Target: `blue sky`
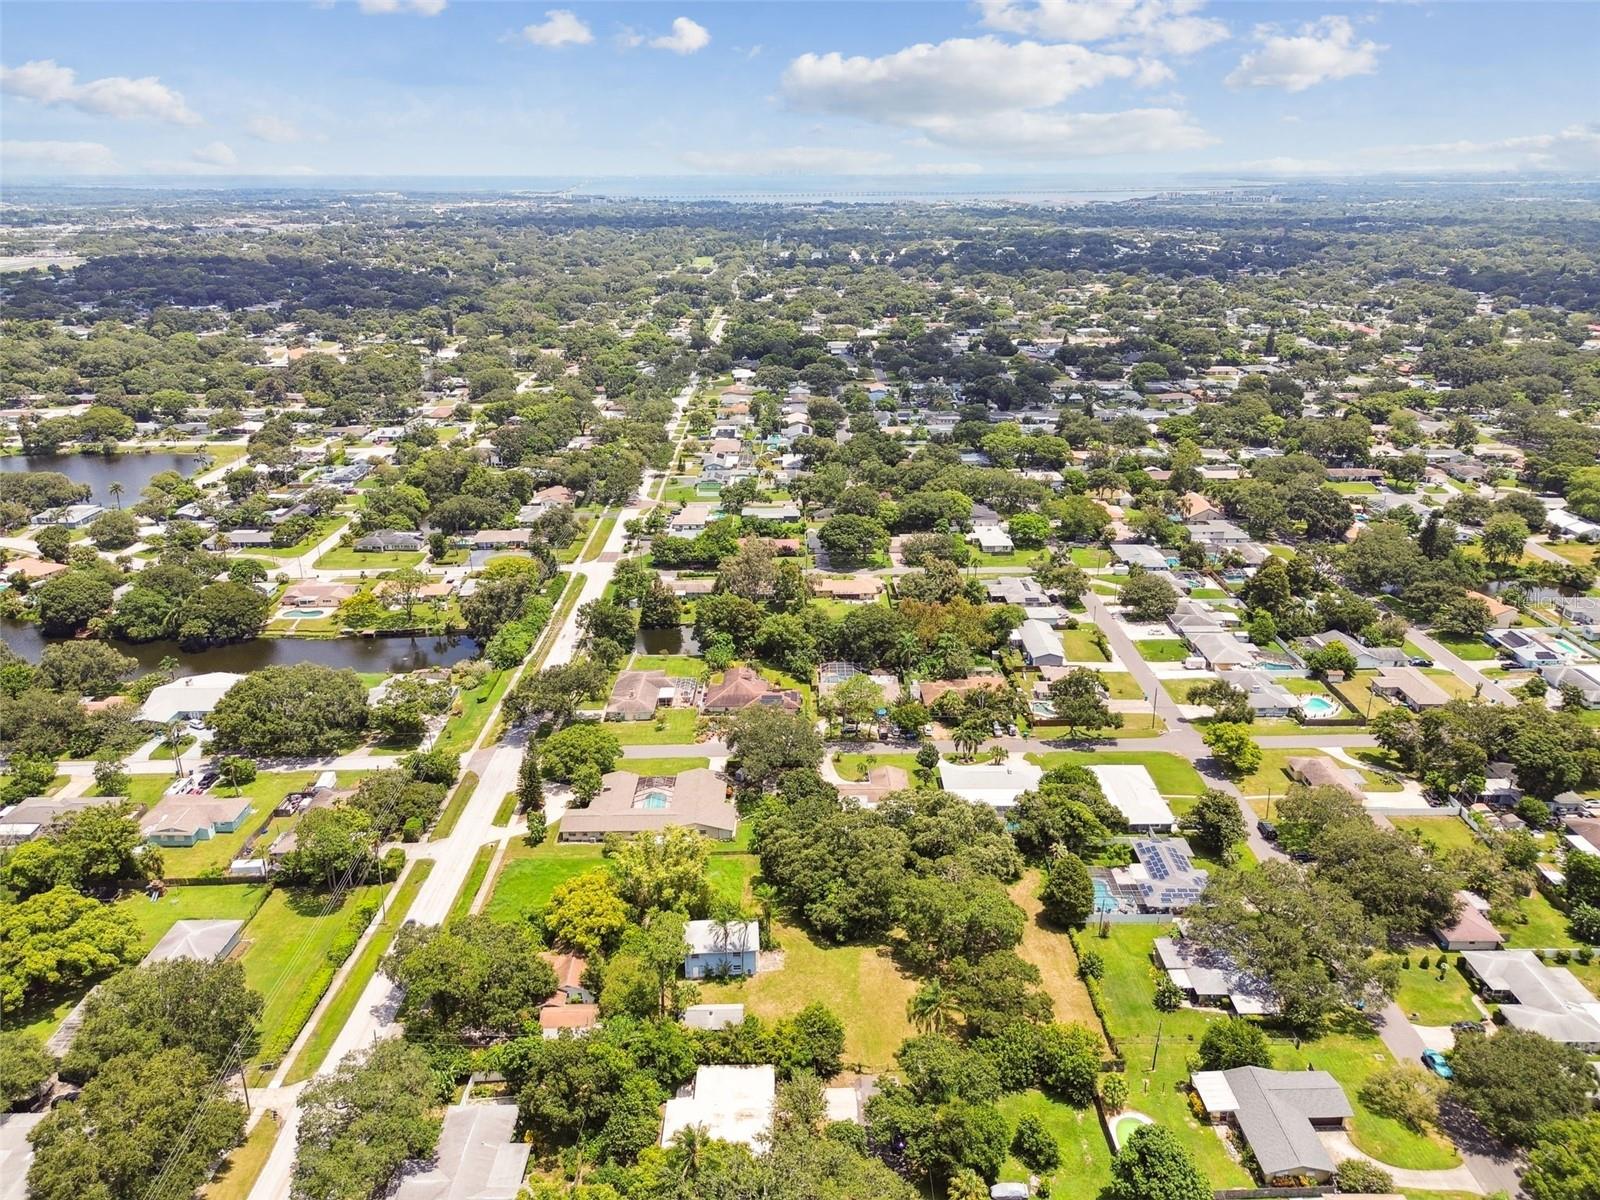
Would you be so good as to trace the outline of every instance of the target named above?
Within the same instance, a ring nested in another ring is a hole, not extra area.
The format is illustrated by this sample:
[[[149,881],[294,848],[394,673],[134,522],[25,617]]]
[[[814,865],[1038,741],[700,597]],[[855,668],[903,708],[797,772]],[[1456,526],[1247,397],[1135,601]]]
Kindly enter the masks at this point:
[[[971,3],[556,3],[426,0],[50,3],[11,0],[0,11],[0,163],[9,177],[70,175],[346,175],[925,174],[1343,173],[1477,171],[1592,172],[1600,168],[1600,91],[1592,66],[1600,45],[1600,3],[1207,3],[1203,0],[977,0]]]

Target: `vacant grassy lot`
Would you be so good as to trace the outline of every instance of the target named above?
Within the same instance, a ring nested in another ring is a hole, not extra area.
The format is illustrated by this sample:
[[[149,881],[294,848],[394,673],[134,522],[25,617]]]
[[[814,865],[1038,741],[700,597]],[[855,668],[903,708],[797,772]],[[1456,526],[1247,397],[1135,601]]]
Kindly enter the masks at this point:
[[[1302,748],[1291,747],[1287,748],[1263,748],[1261,763],[1257,770],[1237,781],[1241,793],[1247,796],[1281,796],[1293,782],[1288,774],[1287,763],[1290,758],[1325,756],[1323,751],[1313,747]],[[1353,767],[1347,762],[1334,758],[1336,765],[1342,769],[1359,770],[1363,781],[1361,786],[1368,791],[1399,791],[1400,785],[1385,780],[1370,769]]]
[[[1101,649],[1092,629],[1081,628],[1059,630],[1067,660],[1073,662],[1106,662],[1110,659]]]
[[[1536,891],[1518,902],[1520,921],[1502,923],[1501,929],[1506,936],[1508,948],[1574,948],[1580,944],[1569,930],[1566,916],[1541,893]]]
[[[703,660],[684,655],[656,655],[638,654],[629,662],[629,669],[644,671],[660,671],[670,677],[693,678],[700,678],[707,672]]]
[[[1133,644],[1145,662],[1160,663],[1172,663],[1181,662],[1191,654],[1185,643],[1177,639],[1149,639],[1137,641]]]
[[[621,745],[686,745],[695,743],[698,713],[688,707],[659,710],[654,721],[635,721],[609,722],[606,727],[616,735]]]
[[[1048,924],[1041,916],[1042,905],[1037,897],[1042,875],[1038,870],[1029,870],[1010,890],[1011,899],[1023,909],[1028,919],[1018,951],[1019,955],[1039,969],[1043,988],[1053,1001],[1055,1020],[1063,1022],[1076,1021],[1100,1032],[1101,1026],[1083,981],[1079,978],[1077,954],[1067,934]]]
[[[1059,1200],[1095,1200],[1110,1180],[1111,1149],[1106,1140],[1095,1108],[1074,1109],[1036,1090],[1004,1095],[997,1106],[1013,1128],[1024,1115],[1039,1119],[1061,1149],[1061,1164],[1055,1173],[1048,1178],[1051,1196]],[[1027,1182],[1032,1172],[1013,1157],[1008,1157],[999,1174],[1000,1181]]]
[[[1468,662],[1492,660],[1497,657],[1493,647],[1477,638],[1464,638],[1432,633],[1433,639],[1461,659]]]
[[[1069,763],[1081,765],[1142,765],[1149,771],[1158,790],[1166,796],[1198,795],[1206,789],[1199,774],[1187,760],[1173,754],[1156,751],[1110,751],[1106,752],[1054,751],[1040,754],[1027,754],[1028,760],[1049,769]]]
[[[1131,673],[1119,671],[1101,671],[1099,675],[1100,681],[1106,688],[1111,699],[1134,700],[1146,698],[1144,693]]]
[[[267,897],[268,889],[265,884],[235,884],[231,885],[172,887],[159,899],[152,899],[142,892],[127,896],[116,902],[116,906],[133,917],[141,933],[141,946],[147,950],[163,937],[177,921],[188,919],[234,919],[250,921]]]
[[[1425,969],[1420,966],[1420,954],[1424,952],[1413,952],[1411,958],[1412,966],[1399,971],[1400,986],[1395,1001],[1411,1021],[1423,1026],[1444,1026],[1454,1022],[1481,1019],[1482,1015],[1473,1002],[1471,988],[1454,963],[1441,976],[1434,964],[1437,956],[1429,954],[1430,966]]]
[[[1479,844],[1479,840],[1471,829],[1460,819],[1454,816],[1434,817],[1391,817],[1391,822],[1396,828],[1415,833],[1439,849],[1444,850],[1468,848]]]
[[[674,776],[686,771],[709,767],[710,759],[706,757],[686,756],[676,757],[626,757],[619,760],[616,769],[629,771],[642,776]]]
[[[387,951],[398,931],[406,913],[433,867],[433,860],[423,859],[414,862],[394,896],[381,925],[361,950],[285,1077],[285,1082],[292,1083],[309,1077],[321,1064],[357,1005],[380,960]]]
[[[485,910],[486,914],[497,919],[510,921],[526,919],[527,915],[542,909],[556,886],[565,880],[601,865],[601,846],[593,844],[560,844],[549,841],[532,848],[526,846],[525,840],[519,839],[511,843]]]
[[[327,955],[356,910],[367,901],[376,901],[383,889],[375,884],[351,890],[337,907],[326,909],[327,898],[318,893],[296,889],[275,889],[243,932],[241,960],[248,985],[266,998],[261,1020],[263,1048],[289,1044],[331,980],[334,968]]]
[[[383,571],[418,566],[426,556],[424,551],[358,551],[352,547],[336,546],[320,557],[314,565],[317,569],[334,570]]]
[[[457,711],[448,718],[433,748],[464,756],[473,746],[509,685],[512,671],[495,671],[490,673],[478,687],[461,693],[456,702]]]
[[[845,1027],[845,1061],[870,1072],[892,1069],[895,1050],[914,1032],[906,1015],[906,1005],[916,986],[914,979],[901,971],[885,948],[874,945],[836,945],[818,940],[800,929],[774,919],[773,934],[784,955],[784,966],[738,982],[701,984],[702,1001],[744,1003],[748,1011],[767,1020],[791,1014],[812,1003],[823,1003],[839,1016]]]

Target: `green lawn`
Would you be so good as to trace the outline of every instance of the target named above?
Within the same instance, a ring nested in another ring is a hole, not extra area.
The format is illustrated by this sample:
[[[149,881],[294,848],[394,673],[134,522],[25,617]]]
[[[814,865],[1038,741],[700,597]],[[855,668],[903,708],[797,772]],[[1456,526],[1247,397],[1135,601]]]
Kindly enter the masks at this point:
[[[518,839],[509,848],[485,911],[489,916],[506,921],[521,920],[543,908],[557,885],[572,877],[602,865],[601,846],[594,844],[563,844],[548,842],[531,849]]]
[[[1011,899],[1028,915],[1017,954],[1040,971],[1042,988],[1052,1001],[1055,1021],[1083,1023],[1098,1032],[1102,1029],[1085,984],[1078,974],[1077,953],[1068,935],[1042,919],[1042,905],[1037,895],[1041,881],[1041,872],[1029,869],[1009,890]]]
[[[268,1108],[250,1131],[243,1143],[229,1154],[216,1173],[199,1191],[200,1200],[246,1200],[272,1152],[281,1128],[276,1112]]]
[[[148,755],[151,761],[173,761],[175,756],[173,747],[170,742],[164,740]],[[176,754],[181,756],[194,746],[196,739],[188,734],[179,738]]]
[[[322,1063],[359,1002],[361,996],[397,933],[406,914],[434,865],[432,859],[419,859],[413,863],[390,901],[382,923],[360,952],[285,1076],[285,1082],[293,1083],[311,1076]]]
[[[1033,1116],[1039,1120],[1061,1148],[1061,1164],[1055,1173],[1048,1177],[1051,1197],[1057,1200],[1095,1200],[1109,1181],[1112,1153],[1105,1137],[1095,1108],[1074,1109],[1036,1090],[1004,1095],[997,1106],[1013,1129],[1023,1116]],[[1032,1172],[1013,1157],[1008,1157],[998,1176],[1000,1181],[1027,1182]]]
[[[822,1002],[840,1017],[845,1026],[845,1064],[869,1071],[892,1070],[895,1050],[914,1032],[906,1015],[906,1005],[917,984],[899,969],[886,948],[873,945],[838,945],[813,939],[807,932],[774,919],[773,934],[784,955],[783,966],[748,979],[729,983],[701,983],[701,1001],[712,1003],[744,1003],[749,1013],[769,1020],[791,1014],[812,1003]]]
[[[433,749],[464,755],[472,748],[510,683],[512,671],[494,671],[489,674],[479,686],[463,693],[457,699],[457,711],[450,716],[435,743]]]
[[[1117,1040],[1127,1063],[1128,1108],[1144,1112],[1175,1133],[1190,1150],[1213,1187],[1248,1187],[1251,1181],[1244,1168],[1230,1158],[1222,1141],[1194,1115],[1187,1100],[1188,1056],[1193,1053],[1206,1026],[1221,1015],[1187,1008],[1163,1015],[1153,1007],[1155,976],[1152,955],[1155,937],[1169,935],[1171,927],[1152,925],[1113,925],[1107,938],[1083,933],[1080,944],[1101,954],[1105,969],[1101,984],[1107,1029]]]
[[[617,735],[619,743],[623,745],[686,745],[694,743],[698,712],[687,708],[672,708],[660,711],[654,721],[629,721],[608,723],[607,728]]]
[[[1188,592],[1189,598],[1201,600],[1225,600],[1230,599],[1230,593],[1222,588],[1200,587]]]
[[[344,518],[319,520],[312,533],[297,543],[284,547],[251,547],[249,553],[266,555],[275,558],[293,558],[302,556],[326,538]]]
[[[249,921],[266,899],[269,890],[265,884],[248,883],[225,885],[201,885],[169,888],[160,899],[152,899],[142,892],[126,896],[115,903],[116,907],[132,916],[141,931],[140,945],[145,951],[156,944],[177,921],[189,919],[236,919]]]
[[[1566,916],[1551,903],[1541,892],[1536,891],[1518,902],[1520,921],[1502,922],[1499,927],[1505,935],[1507,948],[1573,948],[1580,944],[1569,930]]]
[[[1094,636],[1095,630],[1087,628],[1058,630],[1062,641],[1067,660],[1071,662],[1086,662],[1093,663],[1110,661],[1108,656],[1103,652]]]
[[[337,970],[327,955],[351,919],[351,915],[365,902],[378,900],[382,887],[369,885],[349,891],[339,906],[325,910],[326,897],[318,893],[296,889],[275,889],[243,932],[241,960],[248,985],[265,997],[261,1021],[263,1057],[281,1055],[306,1021]]]
[[[1098,548],[1088,547],[1080,547],[1070,550],[1070,558],[1073,564],[1086,569],[1092,569],[1106,567],[1112,560],[1113,556],[1110,551]]]
[[[476,790],[480,777],[474,772],[469,771],[464,773],[429,836],[429,841],[439,841],[449,836]]]
[[[1447,636],[1439,633],[1432,633],[1433,639],[1461,659],[1468,662],[1494,660],[1497,656],[1493,647],[1479,639]]]
[[[1481,844],[1476,835],[1462,820],[1455,816],[1431,817],[1390,817],[1391,822],[1396,828],[1416,833],[1440,850],[1465,849]]]
[[[759,860],[753,855],[747,853],[719,852],[713,851],[707,863],[706,877],[714,893],[718,896],[742,905],[748,902],[751,881],[759,874]]]
[[[846,752],[837,754],[834,761],[836,768],[845,779],[856,781],[865,781],[869,767],[868,759],[872,760],[869,766],[894,766],[902,768],[914,779],[918,768],[915,754],[867,754]]]
[[[1452,964],[1441,977],[1436,966],[1438,955],[1423,951],[1414,951],[1410,957],[1413,966],[1399,970],[1400,987],[1394,1001],[1415,1024],[1427,1026],[1445,1026],[1454,1022],[1482,1019],[1482,1014],[1473,1003],[1471,988],[1459,970]],[[1426,970],[1420,967],[1420,955],[1429,953],[1430,965]]]
[[[639,654],[634,656],[629,665],[629,669],[644,671],[660,671],[670,677],[689,678],[699,678],[705,674],[706,668],[703,661],[695,657],[680,655],[651,655]]]
[[[308,787],[320,772],[264,772],[238,791],[251,800],[251,811],[238,830],[201,841],[190,847],[162,847],[163,874],[170,879],[196,878],[210,871],[225,869],[260,823],[288,794]],[[146,805],[155,804],[171,781],[165,776],[131,776],[130,791],[133,798]],[[292,827],[298,818],[281,818],[263,835],[262,842],[268,844],[278,834]],[[364,772],[338,772],[340,787],[353,787]],[[227,789],[218,788],[221,794],[230,794]]]
[[[1100,681],[1107,689],[1111,699],[1130,700],[1146,699],[1144,692],[1131,673],[1120,671],[1103,671],[1098,673]]]
[[[393,552],[375,551],[358,551],[352,547],[336,546],[316,560],[314,568],[326,570],[347,570],[380,571],[420,566],[426,556],[424,551]]]
[[[460,891],[455,898],[447,918],[447,924],[469,914],[473,902],[487,874],[497,850],[497,845],[490,843],[480,847],[475,857]]]
[[[1191,652],[1185,643],[1178,639],[1163,638],[1136,641],[1134,645],[1139,654],[1146,662],[1161,663],[1180,663],[1190,656]]]
[[[1027,759],[1048,769],[1068,763],[1084,765],[1141,765],[1148,769],[1157,788],[1165,796],[1197,795],[1205,790],[1205,784],[1191,763],[1177,755],[1155,751],[1053,751],[1040,754],[1032,753],[1026,755]]]
[[[675,776],[686,771],[710,767],[710,759],[705,757],[682,756],[680,757],[662,757],[640,758],[626,757],[619,760],[617,769],[629,771],[642,776]]]
[[[1293,782],[1287,772],[1287,762],[1290,758],[1324,756],[1324,751],[1312,747],[1300,748],[1296,747],[1278,748],[1262,748],[1262,762],[1256,770],[1238,781],[1240,792],[1246,796],[1282,796]],[[1378,792],[1400,790],[1400,785],[1380,778],[1374,771],[1366,768],[1352,768],[1349,763],[1334,758],[1336,765],[1342,769],[1360,770],[1364,790]]]

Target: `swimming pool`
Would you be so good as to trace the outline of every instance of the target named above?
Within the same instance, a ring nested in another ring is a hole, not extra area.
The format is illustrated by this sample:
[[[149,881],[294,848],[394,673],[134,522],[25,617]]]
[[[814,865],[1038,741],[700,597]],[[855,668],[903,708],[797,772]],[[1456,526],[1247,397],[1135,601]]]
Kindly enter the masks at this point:
[[[1337,715],[1341,708],[1335,701],[1320,695],[1309,695],[1302,700],[1300,706],[1303,713],[1310,718],[1327,718]]]
[[[328,615],[328,610],[312,608],[297,608],[286,609],[286,615],[291,619],[317,619]]]
[[[642,799],[639,807],[647,810],[658,811],[668,807],[669,797],[664,792],[654,791],[646,794]]]
[[[1094,911],[1107,913],[1116,911],[1118,906],[1116,898],[1112,895],[1108,882],[1100,877],[1094,877],[1092,881],[1094,892]]]

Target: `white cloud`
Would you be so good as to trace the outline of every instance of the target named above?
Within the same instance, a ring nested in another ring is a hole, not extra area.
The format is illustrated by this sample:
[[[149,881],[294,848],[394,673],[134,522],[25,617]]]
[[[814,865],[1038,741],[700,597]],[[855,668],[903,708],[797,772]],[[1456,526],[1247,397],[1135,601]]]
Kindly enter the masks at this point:
[[[357,0],[357,6],[364,15],[388,15],[409,12],[424,16],[436,16],[447,7],[447,0]]]
[[[231,166],[237,163],[237,154],[223,141],[215,141],[193,150],[191,157],[196,163],[209,166]]]
[[[189,108],[180,93],[163,84],[154,75],[138,78],[112,76],[79,83],[74,70],[47,59],[27,62],[18,67],[0,67],[0,92],[32,100],[46,106],[68,106],[86,113],[122,119],[144,118],[191,126],[202,123],[200,117]]]
[[[681,16],[674,19],[671,33],[650,40],[649,45],[654,48],[661,49],[684,55],[692,54],[704,48],[712,40],[709,31],[688,17]]]
[[[115,170],[115,159],[110,149],[101,143],[85,141],[30,141],[0,140],[0,159],[23,167],[48,168],[70,172],[105,173]]]
[[[782,89],[789,102],[799,108],[912,124],[929,114],[959,115],[1050,106],[1079,91],[1115,79],[1129,79],[1146,73],[1133,58],[1104,54],[1076,45],[1046,45],[1029,41],[1012,44],[987,36],[975,39],[953,39],[937,44],[921,43],[879,58],[807,53],[793,60],[783,74]]]
[[[1009,43],[987,36],[914,46],[879,58],[807,54],[793,60],[783,76],[782,92],[792,107],[853,117],[919,132],[928,144],[1034,158],[1053,158],[1195,149],[1214,141],[1179,108],[1155,107],[1116,112],[1070,113],[1055,107],[1079,91],[1118,79],[1145,86],[1167,81],[1171,74],[1159,62],[1103,53],[1072,44]]]
[[[985,171],[981,164],[973,162],[932,162],[914,164],[907,169],[907,173],[915,175],[936,176],[965,176],[981,174]]]
[[[593,34],[589,26],[568,9],[546,10],[546,20],[540,23],[527,25],[522,32],[524,39],[535,45],[553,48],[569,45],[585,45],[593,42]]]
[[[1079,42],[1111,41],[1116,48],[1127,47],[1178,55],[1190,55],[1229,37],[1228,28],[1222,21],[1197,15],[1204,6],[1204,0],[979,0],[982,24],[992,29],[1058,41]]]
[[[1320,83],[1375,73],[1379,54],[1388,47],[1369,40],[1357,42],[1354,27],[1347,17],[1328,16],[1302,26],[1296,35],[1281,34],[1274,26],[1259,26],[1253,35],[1261,48],[1247,53],[1224,81],[1231,88],[1274,87],[1293,92],[1303,91]]]
[[[1600,169],[1600,123],[1573,124],[1553,133],[1521,135],[1498,139],[1367,147],[1344,159],[1276,157],[1239,164],[1239,169],[1272,174],[1311,174],[1344,175],[1468,171],[1483,172],[1570,171]]]
[[[306,135],[294,124],[280,117],[268,115],[251,118],[245,125],[246,132],[254,139],[274,144],[289,144],[306,140]]]

